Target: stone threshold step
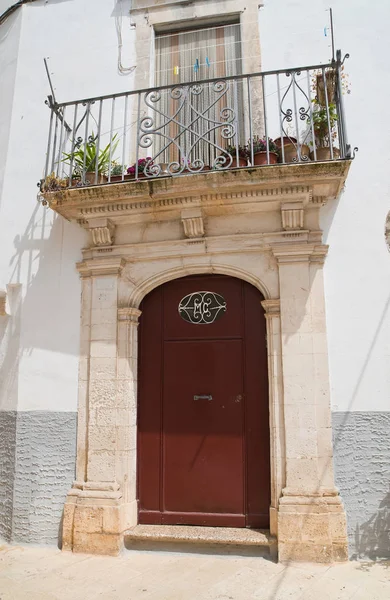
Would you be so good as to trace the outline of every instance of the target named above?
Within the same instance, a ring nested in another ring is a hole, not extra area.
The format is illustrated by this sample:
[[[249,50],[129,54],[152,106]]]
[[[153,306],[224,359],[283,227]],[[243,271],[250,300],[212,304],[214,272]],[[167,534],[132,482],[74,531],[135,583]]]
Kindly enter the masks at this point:
[[[271,536],[268,530],[258,530],[254,529],[172,525],[138,525],[126,531],[124,535],[126,549],[159,549],[176,550],[197,551],[205,548],[217,552],[224,550],[229,553],[242,552],[252,554],[270,555],[273,559],[276,555],[277,541],[275,537]]]

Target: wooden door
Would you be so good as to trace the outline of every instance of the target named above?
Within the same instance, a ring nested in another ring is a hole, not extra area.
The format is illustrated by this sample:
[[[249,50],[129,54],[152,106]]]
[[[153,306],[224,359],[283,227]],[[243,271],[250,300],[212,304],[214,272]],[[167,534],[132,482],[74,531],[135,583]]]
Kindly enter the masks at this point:
[[[139,523],[184,524],[239,527],[268,527],[270,496],[269,419],[265,317],[261,304],[262,296],[254,287],[238,279],[216,275],[187,277],[167,283],[151,292],[141,304],[139,363],[138,450],[138,479]]]

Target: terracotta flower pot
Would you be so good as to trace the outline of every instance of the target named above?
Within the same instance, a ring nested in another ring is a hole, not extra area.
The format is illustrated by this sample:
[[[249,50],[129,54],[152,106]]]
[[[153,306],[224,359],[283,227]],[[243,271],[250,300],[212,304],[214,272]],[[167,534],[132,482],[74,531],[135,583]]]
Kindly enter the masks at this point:
[[[281,137],[274,139],[274,142],[278,148],[281,148],[282,146],[282,140],[283,142],[284,147],[285,146],[289,144],[297,143],[297,139],[293,137],[283,136],[285,137]]]
[[[230,166],[230,168],[245,167],[247,166],[247,159],[245,158],[239,157],[239,158],[237,163],[237,158],[232,156],[232,162]]]
[[[96,172],[92,171],[87,171],[85,174],[85,185],[95,185],[96,183]],[[107,181],[107,177],[105,175],[98,173],[97,178],[97,184],[101,184],[106,182]]]
[[[320,161],[331,160],[330,147],[318,147],[320,148],[316,148],[316,160]],[[333,148],[333,159],[336,159],[340,157],[340,152],[338,148]],[[314,151],[310,151],[310,158],[315,161],[315,158]]]
[[[290,143],[284,146],[284,161],[287,163],[294,162],[298,162],[298,153],[297,148],[294,144]],[[304,157],[308,157],[305,159],[308,160],[310,153],[310,149],[308,145],[302,144],[300,147],[300,151],[301,161]],[[280,155],[282,161],[282,152]]]
[[[255,152],[254,155],[254,165],[257,166],[266,165],[268,164],[267,159],[267,152],[265,151],[261,151],[259,152]],[[278,155],[274,152],[269,152],[269,164],[276,164],[278,161]]]
[[[112,175],[110,181],[112,183],[117,182],[121,182],[122,180],[122,175]],[[134,179],[134,177],[133,175],[125,174],[124,176],[124,180]],[[108,177],[107,180],[108,182]]]

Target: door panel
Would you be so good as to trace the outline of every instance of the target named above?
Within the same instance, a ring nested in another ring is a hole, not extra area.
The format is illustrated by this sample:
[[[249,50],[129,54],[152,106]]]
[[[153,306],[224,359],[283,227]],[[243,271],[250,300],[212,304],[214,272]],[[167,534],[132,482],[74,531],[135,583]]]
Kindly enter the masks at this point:
[[[233,513],[244,514],[243,433],[242,402],[236,400],[243,394],[242,345],[241,340],[166,342],[164,351],[163,450],[164,489],[163,504],[164,510],[180,512],[219,513]],[[210,396],[211,400],[206,397],[193,399],[197,396]]]
[[[141,305],[140,338],[138,444],[138,477],[139,521],[145,523],[179,523],[230,526],[268,527],[269,517],[270,484],[267,361],[265,338],[265,322],[260,293],[250,285],[237,279],[216,275],[183,278],[164,285],[147,296]],[[183,296],[199,291],[210,291],[222,295],[227,304],[227,311],[213,324],[195,324],[184,321],[177,310]]]

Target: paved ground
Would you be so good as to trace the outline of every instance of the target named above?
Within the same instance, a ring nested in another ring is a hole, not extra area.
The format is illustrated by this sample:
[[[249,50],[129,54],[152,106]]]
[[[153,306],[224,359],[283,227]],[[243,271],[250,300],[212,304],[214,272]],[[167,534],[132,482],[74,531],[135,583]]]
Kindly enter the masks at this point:
[[[76,555],[61,552],[53,548],[0,546],[0,600],[90,600],[94,599],[115,600],[322,600],[390,600],[390,562],[376,563],[351,563],[329,567],[312,565],[282,566],[261,558],[161,552],[129,551],[117,558]]]

